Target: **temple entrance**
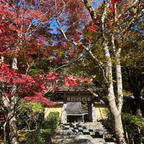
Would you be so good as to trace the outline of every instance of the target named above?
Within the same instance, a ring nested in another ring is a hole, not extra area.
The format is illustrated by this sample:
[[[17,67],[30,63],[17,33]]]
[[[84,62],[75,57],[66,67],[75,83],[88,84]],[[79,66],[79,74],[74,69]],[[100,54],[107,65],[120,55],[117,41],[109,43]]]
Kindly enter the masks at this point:
[[[88,115],[88,109],[83,107],[81,102],[68,102],[66,105],[66,109],[65,109],[67,116],[67,122],[85,122],[86,118],[86,115]]]
[[[93,109],[93,104],[90,102],[68,102],[63,105],[62,117],[61,122],[64,123],[80,122],[92,122],[96,121],[96,112],[94,107]]]
[[[85,120],[86,115],[68,115],[67,117],[67,121],[68,123],[81,122],[86,122],[86,118]]]
[[[53,97],[54,98],[53,101],[57,102],[62,104],[61,117],[60,115],[61,123],[74,122],[93,122],[97,121],[96,119],[96,115],[95,100],[93,95],[88,91],[57,91]]]
[[[60,116],[60,122],[64,124],[64,123],[81,122],[94,122],[105,119],[106,117],[104,111],[107,110],[107,107],[103,101],[98,97],[94,97],[90,92],[86,91],[57,91],[57,92],[53,94],[53,96],[49,98],[51,100],[57,103],[56,104],[56,105],[51,107],[45,108],[45,117],[47,117],[48,116],[50,112],[59,112]]]

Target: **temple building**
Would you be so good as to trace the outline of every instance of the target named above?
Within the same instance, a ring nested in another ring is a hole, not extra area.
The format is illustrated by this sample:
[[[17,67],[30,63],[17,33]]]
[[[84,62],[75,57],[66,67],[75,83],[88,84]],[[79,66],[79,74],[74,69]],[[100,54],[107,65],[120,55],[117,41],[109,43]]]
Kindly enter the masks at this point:
[[[76,91],[58,91],[54,93],[53,98],[52,100],[56,102],[56,104],[55,106],[47,107],[45,109],[45,117],[47,117],[48,116],[50,112],[59,112],[60,116],[60,121],[61,123],[80,122],[94,122],[105,119],[106,118],[106,114],[108,109],[106,104],[97,96],[93,96],[90,92],[85,90],[84,91],[80,91],[78,90]]]

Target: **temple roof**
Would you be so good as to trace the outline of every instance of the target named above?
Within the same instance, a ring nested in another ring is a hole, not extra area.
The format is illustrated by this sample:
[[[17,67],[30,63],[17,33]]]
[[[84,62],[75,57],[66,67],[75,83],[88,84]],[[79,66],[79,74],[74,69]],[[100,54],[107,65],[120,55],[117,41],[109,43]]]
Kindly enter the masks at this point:
[[[57,102],[58,104],[62,104],[68,102],[91,102],[97,104],[104,104],[104,101],[99,98],[99,96],[95,96],[93,95],[88,91],[58,91],[54,93],[53,93],[51,97],[50,98],[51,100]]]

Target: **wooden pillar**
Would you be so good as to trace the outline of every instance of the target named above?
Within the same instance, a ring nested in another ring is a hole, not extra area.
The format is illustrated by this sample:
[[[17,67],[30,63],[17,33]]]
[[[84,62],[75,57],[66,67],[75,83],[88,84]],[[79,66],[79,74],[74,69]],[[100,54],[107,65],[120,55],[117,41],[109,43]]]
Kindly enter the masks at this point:
[[[82,122],[84,123],[85,122],[84,119],[84,115],[82,115]]]
[[[92,122],[92,106],[91,102],[88,102],[88,118],[89,122]]]
[[[62,115],[61,119],[61,123],[67,123],[67,116],[66,107],[66,103],[64,103],[63,106],[62,110],[62,114],[60,115]]]
[[[97,121],[96,114],[96,109],[93,103],[92,104],[92,122],[96,122]]]

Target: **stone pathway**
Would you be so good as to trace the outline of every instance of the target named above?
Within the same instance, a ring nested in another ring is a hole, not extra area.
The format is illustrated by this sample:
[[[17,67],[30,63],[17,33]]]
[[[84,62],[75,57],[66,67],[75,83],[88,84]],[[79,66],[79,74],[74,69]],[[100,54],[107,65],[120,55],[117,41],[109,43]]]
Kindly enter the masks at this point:
[[[64,124],[60,124],[55,134],[52,139],[52,144],[116,144],[112,135],[107,132],[107,131],[100,122],[96,122],[92,123],[93,122],[89,123],[76,123]]]

